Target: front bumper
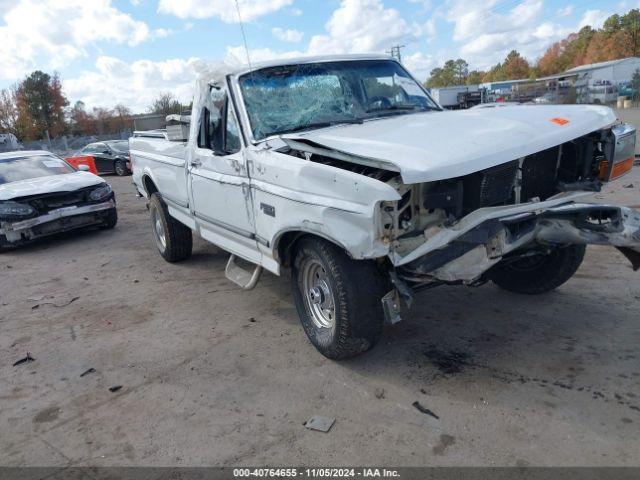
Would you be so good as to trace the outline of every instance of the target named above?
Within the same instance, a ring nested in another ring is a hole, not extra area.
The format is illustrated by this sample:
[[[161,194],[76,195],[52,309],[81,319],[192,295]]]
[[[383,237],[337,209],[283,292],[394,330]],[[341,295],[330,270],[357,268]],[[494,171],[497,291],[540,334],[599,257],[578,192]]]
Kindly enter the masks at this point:
[[[602,204],[576,203],[565,200],[559,203],[557,199],[531,204],[483,209],[474,212],[450,228],[443,228],[410,254],[399,260],[395,265],[407,276],[418,278],[430,278],[437,281],[473,284],[482,278],[483,274],[506,257],[517,251],[548,245],[593,244],[614,246],[621,250],[632,262],[634,269],[638,269],[638,256],[640,252],[640,212],[626,207]]]
[[[115,200],[111,199],[110,201],[90,205],[66,207],[51,211],[44,215],[24,220],[13,222],[0,222],[0,235],[4,235],[8,243],[13,243],[36,238],[77,228],[99,224],[104,221],[104,214],[107,211],[116,207]]]

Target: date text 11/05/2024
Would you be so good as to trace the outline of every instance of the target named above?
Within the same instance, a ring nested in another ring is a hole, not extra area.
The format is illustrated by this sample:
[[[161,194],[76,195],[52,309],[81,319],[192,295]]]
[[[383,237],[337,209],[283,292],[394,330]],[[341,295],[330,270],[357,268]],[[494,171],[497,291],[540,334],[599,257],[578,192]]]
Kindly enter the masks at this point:
[[[395,469],[377,468],[252,468],[233,469],[233,474],[234,478],[250,477],[277,478],[282,477],[296,478],[294,477],[313,478],[355,478],[359,477],[368,478],[400,478],[399,472]]]

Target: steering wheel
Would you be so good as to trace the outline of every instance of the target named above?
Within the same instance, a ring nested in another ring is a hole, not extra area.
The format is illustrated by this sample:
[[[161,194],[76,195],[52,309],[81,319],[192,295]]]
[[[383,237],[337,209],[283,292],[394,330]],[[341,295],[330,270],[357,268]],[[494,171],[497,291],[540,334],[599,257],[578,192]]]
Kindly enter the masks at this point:
[[[386,109],[392,107],[391,101],[387,97],[381,96],[373,96],[368,99],[368,109]]]

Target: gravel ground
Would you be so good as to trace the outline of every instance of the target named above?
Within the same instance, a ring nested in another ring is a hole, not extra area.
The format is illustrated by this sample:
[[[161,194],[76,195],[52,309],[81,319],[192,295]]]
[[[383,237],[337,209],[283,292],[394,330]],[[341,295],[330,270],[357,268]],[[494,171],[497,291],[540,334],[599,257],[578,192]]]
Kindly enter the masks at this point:
[[[224,278],[225,253],[198,239],[191,260],[173,266],[164,262],[155,250],[144,200],[135,198],[129,178],[110,178],[119,201],[120,222],[114,230],[69,234],[0,255],[0,466],[206,465],[637,465],[640,457],[640,282],[624,258],[611,248],[589,247],[585,262],[573,280],[551,294],[532,298],[504,292],[490,284],[478,288],[444,287],[418,295],[415,307],[399,325],[387,329],[379,347],[359,358],[337,363],[323,358],[307,341],[292,305],[288,279],[265,274],[255,290],[244,293]],[[640,208],[640,169],[598,195]],[[305,429],[302,423],[314,414],[336,417],[336,423],[328,434]],[[11,366],[29,351],[36,361]],[[420,413],[412,404],[417,401],[439,418]],[[95,372],[80,376],[91,367]]]

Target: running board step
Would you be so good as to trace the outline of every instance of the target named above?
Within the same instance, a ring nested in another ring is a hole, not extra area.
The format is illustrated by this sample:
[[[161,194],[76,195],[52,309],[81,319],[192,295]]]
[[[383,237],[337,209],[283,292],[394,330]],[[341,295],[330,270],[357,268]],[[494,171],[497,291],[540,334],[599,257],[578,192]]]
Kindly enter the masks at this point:
[[[242,288],[242,289],[249,290],[255,287],[259,279],[262,272],[262,267],[257,264],[252,272],[247,270],[240,266],[236,262],[236,255],[231,254],[227,263],[225,271],[226,278]]]

